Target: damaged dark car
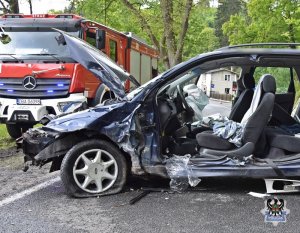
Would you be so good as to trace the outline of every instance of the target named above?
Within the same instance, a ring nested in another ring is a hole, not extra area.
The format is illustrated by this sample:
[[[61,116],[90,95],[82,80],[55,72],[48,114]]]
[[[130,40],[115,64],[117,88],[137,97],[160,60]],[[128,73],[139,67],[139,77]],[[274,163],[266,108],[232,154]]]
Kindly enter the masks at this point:
[[[196,186],[204,177],[246,177],[268,179],[272,182],[276,179],[286,179],[300,176],[300,140],[298,136],[300,125],[300,108],[294,106],[296,95],[295,85],[299,85],[300,67],[300,50],[289,48],[290,44],[279,44],[280,48],[255,48],[251,45],[228,47],[200,55],[174,67],[145,84],[126,94],[121,80],[132,77],[95,49],[78,39],[61,32],[64,41],[73,59],[88,69],[115,93],[116,98],[96,107],[65,115],[52,120],[43,127],[31,129],[24,134],[22,145],[26,161],[39,166],[52,162],[51,171],[60,170],[61,178],[67,193],[76,197],[97,196],[117,193],[123,189],[129,174],[138,175],[153,175],[170,178],[171,189],[180,190],[189,185]],[[202,113],[209,101],[207,95],[212,96],[217,84],[211,84],[214,71],[230,71],[237,74],[237,81],[232,82],[233,76],[222,76],[221,82],[229,82],[233,83],[230,92],[236,87],[236,95],[230,115],[214,114],[207,116]],[[294,186],[287,186],[285,191],[292,187],[298,189]]]

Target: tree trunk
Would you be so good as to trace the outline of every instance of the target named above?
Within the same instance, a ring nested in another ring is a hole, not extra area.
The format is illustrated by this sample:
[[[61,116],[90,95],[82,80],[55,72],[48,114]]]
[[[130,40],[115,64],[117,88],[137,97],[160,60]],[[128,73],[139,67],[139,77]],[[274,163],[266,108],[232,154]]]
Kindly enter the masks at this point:
[[[184,44],[184,40],[189,26],[188,22],[190,14],[193,4],[193,0],[187,0],[186,3],[184,16],[183,14],[182,18],[182,22],[181,27],[182,29],[180,34],[179,37],[177,45],[177,50],[175,56],[175,64],[182,62],[182,57]]]
[[[175,65],[176,64],[175,59],[176,47],[174,31],[173,26],[173,17],[172,19],[173,5],[172,0],[161,0],[161,9],[163,18],[164,28],[164,34],[166,43],[168,59],[169,60],[169,64],[171,67]]]
[[[10,5],[10,13],[14,13],[18,14],[19,12],[19,5],[18,0],[10,0],[9,7]]]
[[[181,32],[176,36],[175,31],[173,25],[173,0],[160,0],[160,5],[162,16],[162,23],[164,32],[161,38],[160,43],[154,34],[152,29],[146,19],[142,14],[141,10],[135,7],[133,3],[128,0],[122,0],[123,4],[132,12],[139,21],[142,27],[145,30],[154,46],[158,49],[160,53],[160,57],[162,60],[166,69],[167,69],[181,62],[182,58],[184,42],[188,27],[188,21],[193,4],[193,0],[186,0],[184,13],[183,13],[181,25]]]
[[[33,0],[28,0],[30,10],[30,14],[33,14],[32,1]]]
[[[2,0],[0,0],[0,4],[1,6],[0,10],[2,10],[4,14],[6,14],[10,12],[8,8],[8,5],[5,5],[5,2]]]

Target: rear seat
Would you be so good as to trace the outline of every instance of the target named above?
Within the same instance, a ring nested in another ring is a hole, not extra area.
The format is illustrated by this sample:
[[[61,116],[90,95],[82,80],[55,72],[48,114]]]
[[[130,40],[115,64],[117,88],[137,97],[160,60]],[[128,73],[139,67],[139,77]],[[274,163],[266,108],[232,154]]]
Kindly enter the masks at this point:
[[[272,114],[272,117],[269,124],[274,126],[283,125],[290,125],[297,124],[297,122],[288,112],[275,102]]]
[[[286,131],[278,127],[267,127],[265,130],[268,142],[271,148],[276,148],[284,150],[289,152],[296,153],[300,153],[300,137],[298,137],[293,134],[289,133]]]

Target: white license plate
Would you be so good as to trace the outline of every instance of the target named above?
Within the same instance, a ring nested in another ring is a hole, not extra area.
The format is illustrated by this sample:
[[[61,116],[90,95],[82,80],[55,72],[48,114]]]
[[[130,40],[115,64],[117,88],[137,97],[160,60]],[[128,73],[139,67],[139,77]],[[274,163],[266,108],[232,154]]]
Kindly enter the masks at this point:
[[[39,105],[41,104],[41,100],[39,99],[17,99],[17,104],[20,105]]]

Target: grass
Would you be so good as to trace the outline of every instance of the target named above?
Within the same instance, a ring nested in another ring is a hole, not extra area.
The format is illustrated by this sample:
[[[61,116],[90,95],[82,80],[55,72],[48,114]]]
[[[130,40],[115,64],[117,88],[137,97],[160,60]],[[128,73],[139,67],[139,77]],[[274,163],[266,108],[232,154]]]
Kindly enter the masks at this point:
[[[16,145],[15,142],[15,140],[10,137],[6,129],[6,125],[4,124],[0,124],[0,149],[6,149],[12,147]]]

